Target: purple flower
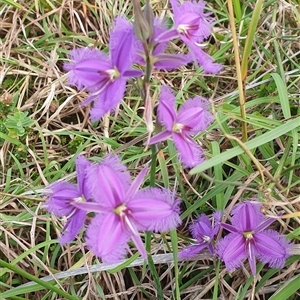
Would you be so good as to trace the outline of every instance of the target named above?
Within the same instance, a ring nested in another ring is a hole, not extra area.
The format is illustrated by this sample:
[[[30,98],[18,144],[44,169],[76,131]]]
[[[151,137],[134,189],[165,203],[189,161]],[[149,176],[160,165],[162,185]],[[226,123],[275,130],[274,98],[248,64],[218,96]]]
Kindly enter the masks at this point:
[[[164,231],[176,228],[181,222],[179,215],[179,207],[180,201],[175,199],[168,189],[152,188],[139,189],[146,175],[147,169],[143,169],[133,182],[130,182],[130,176],[128,172],[123,171],[124,167],[116,156],[108,156],[103,162],[92,167],[88,173],[88,184],[96,203],[78,203],[76,206],[83,209],[97,213],[90,224],[86,234],[87,246],[104,262],[113,263],[118,262],[125,256],[128,247],[127,244],[131,238],[142,256],[146,258],[147,256],[139,231],[151,230],[152,231]]]
[[[82,210],[75,207],[74,203],[89,201],[91,200],[91,194],[86,186],[86,182],[85,171],[89,168],[91,164],[82,156],[78,156],[76,160],[76,166],[78,185],[62,181],[58,181],[51,184],[47,187],[47,191],[48,197],[45,205],[48,211],[54,214],[59,217],[67,216],[67,221],[62,231],[62,235],[59,239],[60,244],[63,245],[72,241],[74,238],[84,226],[86,218],[86,212]]]
[[[168,42],[164,41],[165,42],[156,42],[156,38],[163,33],[168,31],[166,24],[161,20],[157,18],[154,18],[153,31],[152,35],[148,38],[147,43],[149,50],[150,58],[152,63],[155,68],[159,69],[163,69],[170,70],[175,69],[187,64],[192,61],[192,57],[189,55],[177,54],[165,53],[168,46]],[[137,49],[138,47],[137,53],[136,62],[142,65],[146,65],[146,59],[145,50],[142,42],[138,40],[137,45]]]
[[[199,44],[203,42],[211,34],[211,30],[213,18],[210,17],[210,13],[204,13],[205,3],[204,1],[186,1],[180,6],[178,0],[170,0],[174,14],[174,28],[171,29],[162,33],[157,37],[157,41],[160,42],[180,37],[183,42],[188,46],[195,60],[202,66],[205,72],[215,74],[219,72],[222,68],[221,64],[214,63],[213,58],[204,52]]]
[[[268,263],[270,267],[281,268],[285,265],[286,258],[290,256],[290,244],[284,237],[274,230],[267,230],[266,228],[276,220],[274,219],[265,219],[264,215],[260,212],[261,204],[248,201],[240,204],[236,205],[232,212],[231,225],[221,223],[222,227],[231,232],[221,240],[219,242],[217,246],[217,253],[224,262],[228,270],[230,271],[234,270],[242,265],[245,258],[249,258],[248,259],[253,276],[256,274],[256,258],[263,263]]]
[[[132,25],[124,18],[118,17],[115,21],[115,26],[111,33],[109,46],[110,48],[110,56],[96,49],[82,48],[72,50],[69,57],[72,62],[64,64],[64,69],[69,71],[68,78],[69,84],[77,86],[78,89],[86,88],[91,94],[84,102],[84,105],[94,101],[94,105],[91,110],[91,117],[92,121],[97,121],[106,113],[117,106],[121,101],[125,91],[127,78],[141,76],[143,72],[136,70],[132,70],[131,67],[136,54],[135,38]]]
[[[213,242],[213,239],[218,232],[220,227],[219,222],[220,222],[221,214],[220,212],[216,212],[213,217],[213,225],[205,214],[201,214],[196,221],[194,221],[190,227],[190,231],[193,237],[196,241],[196,243],[188,246],[178,253],[178,257],[184,259],[188,259],[193,257],[200,253],[203,249],[207,247],[211,254],[215,253]]]
[[[209,104],[210,103],[201,97],[197,97],[187,100],[180,108],[176,114],[175,103],[176,99],[169,88],[163,85],[158,106],[158,119],[166,128],[165,130],[152,137],[149,142],[149,144],[154,144],[163,141],[172,136],[175,145],[179,153],[179,157],[186,167],[194,167],[203,161],[203,150],[189,135],[195,135],[206,129],[208,125],[212,122],[213,118],[212,114],[207,111]]]

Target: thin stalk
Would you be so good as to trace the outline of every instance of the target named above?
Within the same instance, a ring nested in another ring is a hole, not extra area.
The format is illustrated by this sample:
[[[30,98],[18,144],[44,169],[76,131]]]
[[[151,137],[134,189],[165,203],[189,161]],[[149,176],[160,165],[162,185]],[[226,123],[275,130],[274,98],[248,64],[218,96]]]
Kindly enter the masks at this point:
[[[153,105],[150,93],[150,81],[152,73],[153,65],[151,61],[151,55],[149,47],[148,41],[144,41],[143,44],[144,49],[146,58],[146,66],[145,75],[143,81],[143,89],[141,95],[144,101],[145,109],[144,118],[146,123],[148,134],[148,140],[154,129],[152,117],[153,109]],[[156,286],[157,292],[157,296],[159,300],[163,300],[164,299],[162,286],[156,269],[151,254],[151,232],[146,232],[145,236],[146,250],[148,254],[148,265]],[[152,144],[151,149],[151,154],[150,177],[150,186],[155,186],[156,161],[157,155],[156,146]]]
[[[228,0],[229,19],[232,32],[233,40],[233,45],[234,51],[235,61],[237,76],[239,95],[240,112],[243,120],[241,124],[242,128],[242,141],[245,142],[247,141],[247,125],[245,121],[246,119],[245,98],[245,92],[244,87],[241,70],[241,66],[240,61],[238,44],[237,39],[238,41],[235,24],[235,20],[232,0]]]

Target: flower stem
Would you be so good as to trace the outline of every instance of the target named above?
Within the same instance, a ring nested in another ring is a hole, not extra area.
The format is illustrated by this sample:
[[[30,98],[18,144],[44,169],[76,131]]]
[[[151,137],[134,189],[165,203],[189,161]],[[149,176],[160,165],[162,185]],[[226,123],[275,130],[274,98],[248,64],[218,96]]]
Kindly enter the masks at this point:
[[[239,55],[239,51],[237,39],[237,35],[235,25],[235,19],[233,9],[233,5],[232,0],[228,0],[228,8],[230,17],[229,19],[232,32],[233,40],[233,45],[234,51],[235,61],[237,76],[239,95],[240,110],[241,116],[243,120],[241,126],[242,124],[242,142],[246,142],[248,138],[247,135],[247,125],[245,121],[246,119],[245,98],[245,92],[244,85],[242,77],[240,60]]]

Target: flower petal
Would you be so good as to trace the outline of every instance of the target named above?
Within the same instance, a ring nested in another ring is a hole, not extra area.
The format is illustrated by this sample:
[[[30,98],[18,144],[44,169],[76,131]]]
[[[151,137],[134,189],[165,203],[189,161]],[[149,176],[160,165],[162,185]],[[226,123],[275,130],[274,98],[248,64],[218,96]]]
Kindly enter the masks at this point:
[[[260,212],[261,204],[256,203],[258,204],[248,201],[246,201],[237,205],[236,205],[232,211],[232,215],[231,221],[232,225],[239,229],[242,232],[247,232],[255,230],[258,225],[264,220],[264,215]]]
[[[202,243],[198,244],[192,245],[186,247],[178,253],[178,257],[181,259],[187,259],[192,258],[198,255],[202,250],[208,246],[206,243]]]
[[[148,145],[149,143],[149,145],[158,143],[163,141],[167,139],[172,136],[172,133],[170,131],[164,130],[166,131],[163,131],[155,135],[151,138],[150,139]]]
[[[110,36],[110,42],[109,42],[111,57],[113,65],[117,67],[121,74],[130,68],[132,64],[136,51],[134,44],[135,40],[132,24],[123,17],[117,17],[115,20],[115,24]]]
[[[132,198],[137,192],[142,184],[145,177],[146,177],[148,170],[148,168],[146,167],[142,169],[142,170],[137,176],[132,183],[129,189],[126,194],[126,202]]]
[[[247,257],[247,255],[245,251],[245,240],[244,238],[241,234],[231,233],[221,239],[217,245],[217,251],[216,251],[220,258],[222,259],[226,266],[227,270],[232,271],[241,266],[242,266],[242,263],[243,259]]]
[[[105,114],[116,107],[121,101],[124,95],[126,84],[126,79],[121,77],[120,77],[108,85],[106,89],[105,89],[98,95],[96,101],[94,98],[94,104],[90,112],[92,122],[94,122],[100,120],[103,116]]]
[[[86,179],[86,171],[89,167],[93,166],[92,165],[84,156],[80,155],[76,158],[76,166],[77,180],[80,193],[84,196],[86,200],[88,200],[92,199],[92,196],[91,192],[89,188],[87,188]]]
[[[86,233],[86,240],[88,248],[104,262],[107,263],[115,263],[119,262],[123,259],[127,252],[127,243],[130,238],[129,234],[125,232],[121,224],[119,216],[112,212],[106,215],[98,215],[94,217],[89,226]]]
[[[91,168],[87,174],[88,185],[94,197],[94,200],[102,206],[106,206],[112,210],[120,205],[124,203],[125,197],[125,193],[129,186],[130,178],[130,174],[127,172],[120,171],[119,166],[111,165],[110,166],[108,162],[112,160],[110,157],[101,163],[93,166]]]
[[[174,143],[179,153],[179,159],[181,160],[185,167],[191,168],[199,164],[204,160],[202,148],[193,140],[189,137],[182,134],[177,133],[173,133],[172,135]]]
[[[208,101],[202,97],[197,97],[190,99],[183,104],[178,111],[178,115],[175,122],[186,125],[185,126],[184,130],[190,134],[197,134],[201,131],[205,130],[213,120],[213,115],[209,112],[207,110],[210,106]]]
[[[165,31],[160,33],[160,34],[156,36],[155,41],[158,43],[162,43],[169,42],[169,41],[180,37],[179,33],[178,33],[177,29],[170,29]]]
[[[155,62],[154,64],[155,68],[160,69],[164,69],[169,70],[176,69],[187,64],[192,61],[192,57],[190,55],[176,54],[167,54],[161,53],[163,54],[158,54],[155,58]]]
[[[131,77],[129,78],[135,77],[139,77],[143,75],[143,72],[139,70],[128,70],[124,72],[123,75],[125,77]]]
[[[194,57],[194,58],[203,69],[205,73],[210,74],[215,74],[219,73],[222,69],[222,65],[214,62],[213,58],[202,50],[200,46],[195,45],[194,43],[187,40],[185,40],[185,42],[188,46]]]
[[[172,128],[176,117],[175,104],[175,97],[171,91],[167,86],[162,86],[161,91],[157,112],[158,112],[158,119],[161,123],[165,125],[165,126],[168,131],[172,131]]]
[[[74,207],[70,203],[73,199],[81,197],[81,193],[79,191],[77,186],[71,183],[66,182],[62,181],[56,181],[48,186],[47,189],[50,193],[45,204],[46,208],[47,208],[48,212],[53,213],[58,217],[69,215],[73,211]]]
[[[107,80],[107,76],[99,71],[104,71],[112,68],[108,56],[104,53],[96,49],[84,48],[76,48],[71,51],[69,55],[71,62],[63,64],[66,71],[70,71],[68,75],[68,81],[70,85],[75,85],[78,89],[82,89],[84,86],[89,92],[94,92],[100,89]]]
[[[204,214],[201,214],[197,219],[197,220],[192,223],[189,228],[192,234],[193,238],[200,242],[202,242],[204,241],[203,237],[205,236],[210,238],[211,239],[213,238],[213,234],[211,222],[208,217]]]
[[[59,239],[59,243],[62,245],[66,244],[71,242],[84,226],[86,218],[86,212],[79,209],[74,208],[75,211],[73,215],[70,216],[66,224],[62,230],[62,235]]]
[[[264,263],[268,263],[270,267],[278,268],[282,268],[284,266],[286,259],[290,256],[288,251],[290,246],[289,242],[285,238],[285,237],[280,235],[279,233],[274,230],[266,230],[263,232],[261,232],[254,235],[255,245],[258,252],[258,259]]]
[[[175,199],[170,190],[165,189],[153,188],[146,188],[141,190],[137,193],[133,199],[131,199],[127,206],[133,218],[137,224],[137,228],[142,230],[161,231],[165,231],[169,230],[174,229],[180,224],[181,224],[181,220],[179,216],[180,208],[179,209],[180,201]]]

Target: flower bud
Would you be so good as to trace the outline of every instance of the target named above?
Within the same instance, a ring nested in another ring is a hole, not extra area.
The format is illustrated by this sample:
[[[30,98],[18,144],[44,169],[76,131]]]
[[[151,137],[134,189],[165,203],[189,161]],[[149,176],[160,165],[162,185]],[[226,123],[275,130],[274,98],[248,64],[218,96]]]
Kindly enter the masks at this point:
[[[133,0],[134,13],[135,17],[134,24],[134,30],[137,37],[139,39],[142,41],[146,41],[151,35],[153,31],[153,13],[148,0],[146,5],[145,14],[142,12],[139,0]]]

